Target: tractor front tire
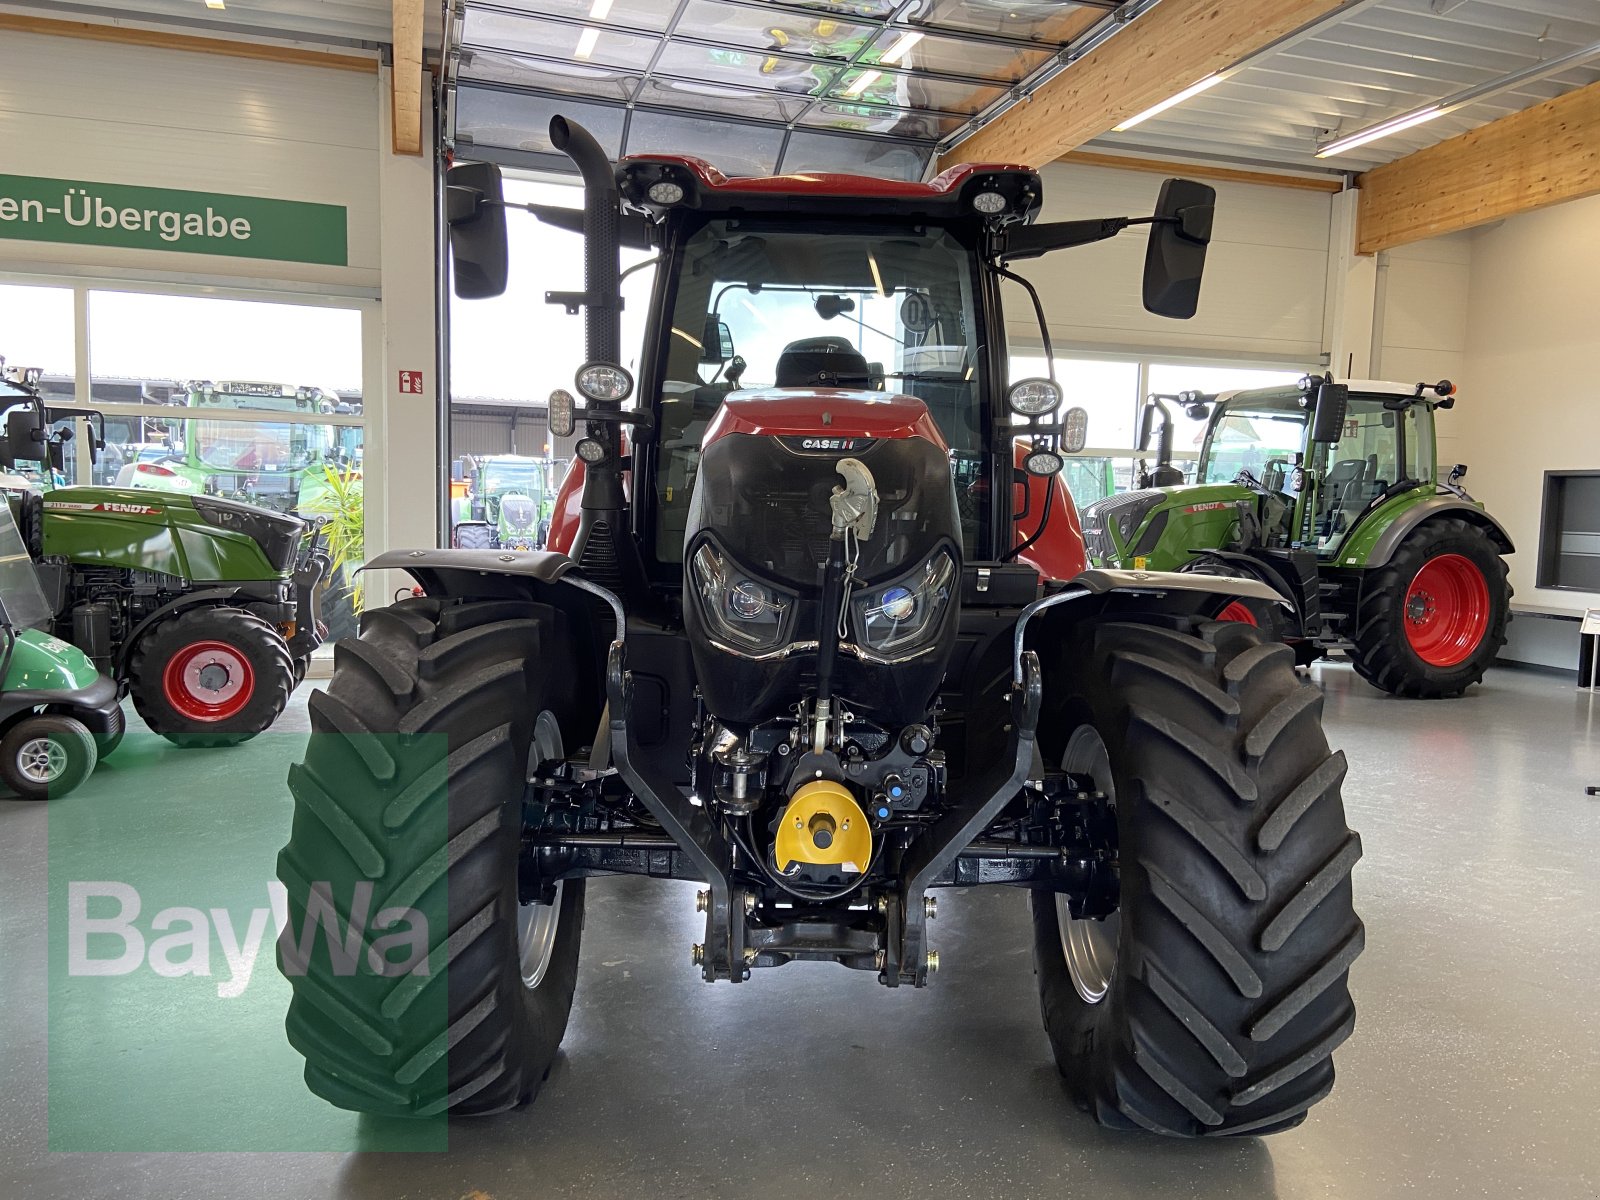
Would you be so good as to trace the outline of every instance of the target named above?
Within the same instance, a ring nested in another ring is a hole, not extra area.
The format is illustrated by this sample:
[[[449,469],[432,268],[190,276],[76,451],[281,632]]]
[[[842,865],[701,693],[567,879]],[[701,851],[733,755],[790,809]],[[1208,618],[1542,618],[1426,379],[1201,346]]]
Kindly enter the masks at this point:
[[[1060,1069],[1076,1101],[1107,1126],[1185,1137],[1270,1133],[1296,1125],[1333,1086],[1332,1052],[1354,1029],[1346,973],[1363,946],[1363,928],[1353,909],[1350,875],[1361,841],[1346,825],[1339,787],[1346,769],[1343,754],[1330,754],[1321,726],[1322,693],[1296,676],[1291,650],[1243,624],[1187,621],[1164,624],[1125,621],[1091,624],[1079,634],[1074,684],[1046,704],[1065,770],[1089,775],[1113,803],[1119,895],[1114,914],[1075,920],[1065,897],[1033,893],[1034,950],[1044,1021]]]
[[[129,659],[130,690],[136,712],[155,733],[183,746],[222,746],[242,743],[270,727],[282,712],[294,685],[293,665],[286,642],[277,628],[252,612],[227,606],[194,607],[161,621],[139,638]]]
[[[584,900],[583,880],[558,883],[553,904],[519,903],[518,868],[526,779],[537,762],[561,757],[562,730],[569,741],[588,734],[564,685],[582,670],[563,614],[549,607],[524,601],[442,602],[418,597],[363,614],[360,638],[337,643],[332,681],[308,701],[313,731],[303,760],[289,771],[294,808],[290,839],[279,856],[278,873],[288,892],[290,932],[280,943],[279,963],[294,992],[286,1023],[289,1041],[304,1057],[309,1090],[342,1108],[392,1116],[472,1115],[504,1111],[531,1099],[548,1073],[567,1026],[577,978]],[[326,945],[304,958],[291,940],[312,926],[306,907],[318,887],[344,912],[366,890],[365,913],[403,912],[412,927],[425,930],[426,970],[385,975],[370,957],[343,971]]]
[[[456,547],[460,549],[493,549],[495,544],[494,530],[486,523],[463,523],[454,530]]]
[[[1458,518],[1434,518],[1408,535],[1386,566],[1367,571],[1361,579],[1351,654],[1354,669],[1373,686],[1398,696],[1428,699],[1458,697],[1470,686],[1479,683],[1505,643],[1512,590],[1499,549],[1481,527]]]
[[[0,740],[0,780],[22,800],[41,801],[63,797],[77,787],[92,774],[98,759],[95,737],[83,723],[74,718],[51,713],[28,717],[12,725]]]

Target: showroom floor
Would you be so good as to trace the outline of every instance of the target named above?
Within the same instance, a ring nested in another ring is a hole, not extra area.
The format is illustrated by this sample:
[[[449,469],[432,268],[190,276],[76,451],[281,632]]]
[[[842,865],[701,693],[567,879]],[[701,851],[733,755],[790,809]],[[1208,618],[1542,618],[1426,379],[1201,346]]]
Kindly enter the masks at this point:
[[[944,896],[934,934],[944,967],[928,990],[888,992],[865,975],[798,965],[737,987],[700,985],[688,957],[698,929],[692,885],[613,880],[592,884],[579,995],[562,1057],[538,1102],[523,1113],[448,1128],[448,1153],[373,1153],[397,1134],[311,1100],[280,1037],[284,986],[264,953],[241,996],[215,999],[221,954],[209,979],[76,979],[46,1006],[46,979],[57,979],[63,891],[52,892],[50,939],[43,925],[47,879],[150,880],[147,890],[177,897],[187,871],[192,904],[265,902],[263,887],[288,824],[279,773],[297,738],[270,736],[235,751],[174,751],[141,731],[76,795],[47,808],[0,801],[0,1169],[0,1196],[23,1198],[474,1200],[762,1195],[1189,1197],[1593,1197],[1600,1186],[1600,1148],[1591,1117],[1600,1101],[1600,803],[1582,790],[1600,779],[1600,702],[1562,677],[1501,669],[1461,702],[1415,703],[1382,697],[1341,666],[1321,666],[1331,739],[1350,753],[1347,808],[1367,847],[1355,879],[1369,947],[1352,974],[1361,1024],[1339,1056],[1340,1085],[1301,1128],[1268,1140],[1191,1144],[1100,1131],[1069,1105],[1049,1058],[1031,982],[1023,896],[999,889]],[[50,1153],[119,1147],[323,1148],[327,1153]],[[282,728],[304,729],[303,693]],[[89,1012],[79,996],[111,998]]]

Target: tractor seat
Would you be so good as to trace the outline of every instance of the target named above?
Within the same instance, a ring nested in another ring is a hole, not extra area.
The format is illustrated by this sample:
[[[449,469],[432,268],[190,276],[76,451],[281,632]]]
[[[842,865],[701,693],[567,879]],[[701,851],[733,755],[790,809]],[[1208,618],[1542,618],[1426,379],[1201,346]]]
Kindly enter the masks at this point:
[[[864,356],[846,338],[831,336],[798,340],[787,345],[777,360],[774,386],[781,388],[820,387],[865,388],[870,387],[870,367]]]

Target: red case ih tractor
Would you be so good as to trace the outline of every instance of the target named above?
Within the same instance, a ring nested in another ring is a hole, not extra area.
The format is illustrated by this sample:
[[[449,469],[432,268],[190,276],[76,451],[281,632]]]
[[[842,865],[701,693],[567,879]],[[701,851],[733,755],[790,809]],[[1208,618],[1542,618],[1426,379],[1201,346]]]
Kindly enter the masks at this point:
[[[693,159],[648,155],[612,166],[587,132],[558,118],[550,132],[585,180],[585,211],[528,208],[586,236],[586,290],[547,297],[585,315],[588,362],[550,404],[555,432],[581,421],[573,520],[558,512],[548,551],[392,551],[368,565],[408,571],[425,594],[364,615],[360,639],[339,643],[331,686],[311,697],[312,741],[292,773],[294,827],[279,862],[295,930],[342,913],[356,933],[348,945],[281,944],[280,961],[295,990],[286,1026],[313,1090],[339,1106],[382,1114],[491,1113],[528,1101],[540,1086],[565,1031],[576,979],[586,878],[621,873],[702,881],[703,942],[684,949],[706,981],[733,984],[797,960],[871,971],[888,987],[927,985],[935,969],[933,888],[994,883],[1029,891],[1043,1016],[1061,1069],[1080,1103],[1106,1124],[1184,1136],[1270,1132],[1296,1124],[1333,1084],[1332,1052],[1354,1026],[1346,972],[1364,943],[1349,880],[1360,846],[1342,812],[1343,756],[1328,752],[1318,690],[1296,678],[1290,649],[1215,616],[1237,597],[1274,598],[1263,583],[1193,574],[1084,569],[1074,510],[1058,476],[1061,445],[1082,446],[1081,413],[1058,419],[1061,391],[1051,379],[1007,383],[1001,286],[1007,263],[1151,225],[1145,305],[1164,316],[1192,316],[1212,220],[1212,189],[1170,179],[1153,217],[1037,224],[1041,178],[1023,166],[962,166],[925,185],[826,175],[734,180]],[[506,283],[505,204],[492,166],[454,167],[447,190],[457,292],[491,296]],[[620,364],[619,244],[660,254],[638,384]]]

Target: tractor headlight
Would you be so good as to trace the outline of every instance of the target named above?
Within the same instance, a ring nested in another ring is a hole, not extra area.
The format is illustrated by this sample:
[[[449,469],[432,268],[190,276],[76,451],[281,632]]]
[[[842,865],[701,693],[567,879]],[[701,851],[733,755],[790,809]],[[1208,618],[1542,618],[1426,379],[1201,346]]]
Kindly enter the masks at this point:
[[[701,544],[691,559],[695,597],[712,633],[735,651],[766,652],[782,646],[796,596],[746,574],[709,541]]]
[[[885,655],[931,644],[954,589],[955,561],[948,551],[940,550],[909,574],[880,587],[856,593],[851,602],[854,629],[861,649],[875,655]]]
[[[1063,397],[1060,387],[1052,380],[1041,378],[1021,380],[1008,391],[1008,406],[1013,413],[1029,416],[1040,416],[1054,411],[1062,402]]]
[[[598,362],[584,365],[576,374],[575,383],[579,391],[589,400],[620,403],[631,395],[634,382],[630,373],[620,366]]]

